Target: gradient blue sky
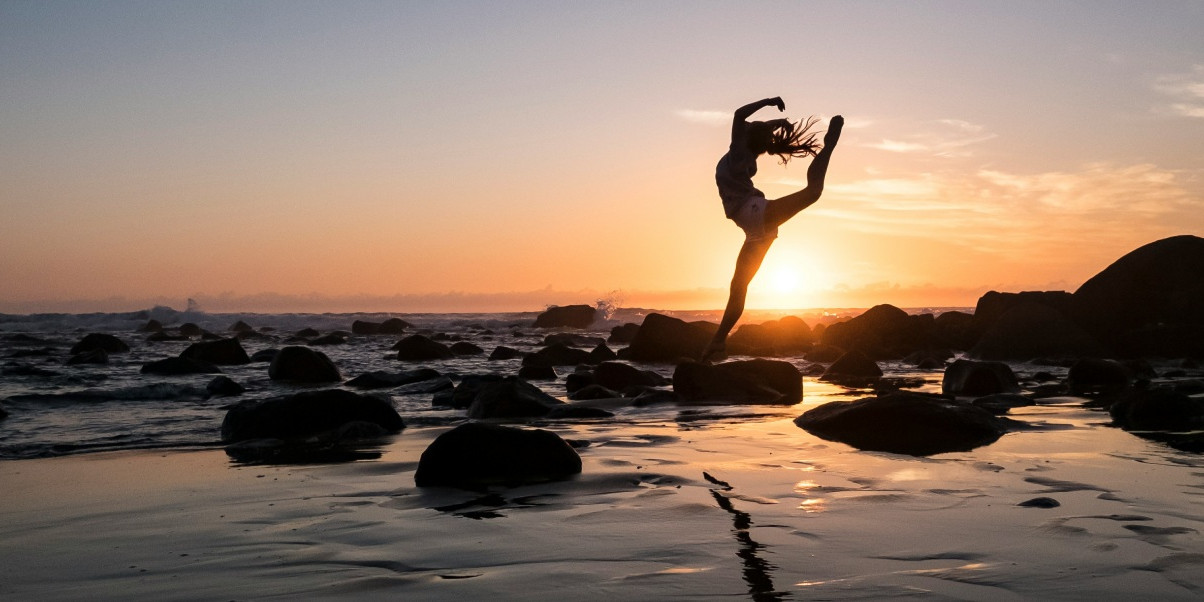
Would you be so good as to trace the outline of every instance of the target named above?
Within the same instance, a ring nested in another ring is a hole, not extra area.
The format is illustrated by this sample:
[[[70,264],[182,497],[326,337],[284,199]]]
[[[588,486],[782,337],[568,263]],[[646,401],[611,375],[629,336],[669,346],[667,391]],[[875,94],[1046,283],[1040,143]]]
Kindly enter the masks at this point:
[[[749,299],[752,307],[970,305],[985,290],[1071,289],[1130,249],[1164,236],[1204,231],[1204,2],[1081,2],[34,2],[0,1],[0,312],[132,309],[193,296],[213,310],[430,310],[531,309],[614,294],[625,304],[671,309],[720,307],[742,233],[724,218],[713,184],[714,163],[726,149],[731,110],[753,99],[781,95],[790,117],[845,115],[849,122],[822,200],[783,228]],[[783,167],[763,158],[757,184],[772,198],[795,190],[804,179],[806,160]]]

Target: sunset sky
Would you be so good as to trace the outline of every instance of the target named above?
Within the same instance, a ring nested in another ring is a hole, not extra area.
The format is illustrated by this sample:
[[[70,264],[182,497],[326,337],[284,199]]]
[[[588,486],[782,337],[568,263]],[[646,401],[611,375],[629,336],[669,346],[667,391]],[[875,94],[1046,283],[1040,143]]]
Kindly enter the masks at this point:
[[[0,0],[0,312],[132,310],[194,298],[213,311],[449,311],[528,310],[607,297],[629,306],[676,309],[721,308],[743,233],[724,217],[714,182],[714,165],[727,148],[732,110],[752,100],[781,95],[789,118],[844,116],[848,123],[821,201],[784,226],[752,288],[750,308],[972,305],[985,290],[1070,290],[1135,247],[1166,236],[1204,232],[1204,2],[417,2],[69,2]],[[763,157],[756,183],[771,199],[801,188],[808,160],[782,165]]]

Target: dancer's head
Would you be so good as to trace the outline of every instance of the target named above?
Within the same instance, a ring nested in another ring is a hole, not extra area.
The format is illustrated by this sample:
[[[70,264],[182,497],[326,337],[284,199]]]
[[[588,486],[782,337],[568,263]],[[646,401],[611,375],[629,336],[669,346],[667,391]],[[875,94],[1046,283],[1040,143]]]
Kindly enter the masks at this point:
[[[813,156],[822,148],[817,139],[817,133],[810,130],[819,120],[810,116],[802,125],[784,120],[773,122],[750,122],[748,132],[748,149],[758,155],[764,153],[779,156],[782,164],[786,164],[793,157]]]

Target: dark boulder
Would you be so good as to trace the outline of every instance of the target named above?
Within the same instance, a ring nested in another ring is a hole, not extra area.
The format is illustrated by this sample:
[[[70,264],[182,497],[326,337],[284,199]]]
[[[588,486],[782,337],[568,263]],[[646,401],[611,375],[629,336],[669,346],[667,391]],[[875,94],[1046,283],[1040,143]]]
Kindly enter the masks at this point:
[[[520,358],[525,354],[523,352],[513,348],[505,346],[497,346],[487,359],[492,360],[506,360]]]
[[[802,375],[792,364],[783,361],[760,359],[754,359],[709,365],[691,361],[678,364],[673,375],[673,390],[686,400],[692,402],[719,402],[749,404],[767,404],[790,405],[802,400]]]
[[[572,366],[588,362],[590,353],[585,350],[566,346],[562,344],[554,344],[527,355],[523,357],[522,366]]]
[[[382,322],[379,327],[379,334],[388,334],[395,335],[402,334],[406,329],[414,327],[413,325],[399,318],[389,318]]]
[[[428,368],[420,368],[420,369],[398,372],[374,371],[360,375],[346,382],[346,386],[359,389],[373,389],[399,387],[404,385],[439,378],[441,375],[439,371]]]
[[[1195,431],[1204,429],[1204,399],[1195,398],[1173,390],[1159,388],[1146,390],[1140,389],[1132,390],[1120,397],[1109,409],[1114,424],[1128,431]]]
[[[221,441],[229,443],[252,439],[304,440],[313,437],[322,437],[335,433],[349,423],[369,423],[377,426],[386,433],[395,433],[404,428],[404,422],[388,400],[338,389],[303,392],[293,395],[262,400],[249,400],[241,402],[228,410],[221,427]]]
[[[265,362],[271,362],[279,352],[279,349],[273,348],[265,349],[256,352],[249,357],[250,361],[254,363]]]
[[[301,330],[296,332],[294,336],[298,338],[308,339],[320,336],[320,332],[315,329],[311,328],[305,328]]]
[[[1070,368],[1067,375],[1067,384],[1071,393],[1078,395],[1097,394],[1113,394],[1128,388],[1133,382],[1133,376],[1126,366],[1117,361],[1094,358],[1084,358],[1075,362]]]
[[[1126,344],[1126,335],[1134,331],[1161,327],[1169,334],[1178,328],[1204,328],[1204,255],[1204,237],[1182,235],[1155,241],[1131,251],[1085,282],[1072,296],[1079,320],[1094,334],[1123,356],[1134,356],[1139,354],[1178,357],[1193,355],[1190,348],[1160,350],[1158,337],[1131,337],[1137,339]],[[1195,339],[1196,355],[1204,350],[1204,340]],[[1164,343],[1180,345],[1189,341],[1171,339]],[[1133,341],[1143,343],[1146,348],[1132,348]]]
[[[194,323],[183,323],[178,329],[181,336],[193,338],[198,337],[202,337],[209,333]]]
[[[422,335],[416,334],[403,338],[391,348],[397,351],[397,358],[402,361],[421,361],[451,359],[456,355],[445,345]]]
[[[1074,316],[1073,295],[1064,291],[1027,291],[1016,293],[989,291],[979,298],[972,318],[971,327],[974,338],[980,337],[993,328],[1002,316],[1017,306],[1024,304],[1037,304],[1052,308],[1067,317]]]
[[[617,344],[627,344],[631,342],[640,328],[640,324],[630,323],[626,323],[618,326],[612,327],[607,342]]]
[[[102,348],[95,348],[75,354],[67,360],[66,365],[93,364],[107,364],[109,361],[109,353]]]
[[[422,454],[414,478],[417,486],[447,486],[472,489],[479,489],[494,485],[514,486],[530,483],[564,479],[581,472],[581,460],[575,449],[553,432],[537,429],[522,429],[498,425],[469,422],[442,434],[434,440]]]
[[[520,367],[518,374],[519,378],[526,380],[556,380],[558,376],[554,368],[549,365],[526,365]]]
[[[826,381],[851,386],[863,386],[871,383],[883,376],[883,372],[876,362],[859,350],[854,349],[845,353],[828,367],[819,379]]]
[[[229,331],[237,333],[254,332],[254,328],[248,324],[241,320],[238,320],[228,328]]]
[[[474,419],[497,418],[520,418],[544,416],[554,406],[565,403],[545,393],[537,387],[517,377],[509,376],[495,382],[485,383],[478,391],[467,411],[467,416]]]
[[[741,326],[728,337],[726,351],[730,354],[768,356],[783,355],[797,352],[809,348],[812,343],[812,331],[802,319],[792,316],[788,316],[783,318],[758,324],[746,324]]]
[[[469,407],[480,391],[487,384],[499,382],[504,378],[500,374],[480,374],[478,375],[467,375],[462,378],[460,383],[448,395],[437,395],[433,401],[433,405],[443,405],[458,409],[464,409]]]
[[[567,394],[571,394],[585,387],[596,383],[593,372],[591,371],[577,371],[569,374],[566,378],[565,385]]]
[[[862,314],[846,321],[832,324],[825,329],[821,338],[823,344],[850,350],[860,350],[872,359],[897,359],[931,343],[931,334],[934,329],[933,315],[911,316],[901,309],[890,305],[884,304],[873,307]]]
[[[127,352],[131,349],[125,342],[112,335],[101,333],[92,333],[87,335],[73,346],[69,351],[70,355],[75,355],[96,349],[101,349],[109,353],[118,353]]]
[[[381,325],[380,323],[358,320],[354,320],[351,326],[351,333],[359,335],[373,335],[380,334]]]
[[[272,360],[268,370],[269,376],[272,380],[294,381],[311,383],[332,382],[342,381],[342,377],[334,363],[322,352],[302,346],[286,346],[280,350]]]
[[[604,362],[597,365],[593,371],[593,382],[613,390],[622,391],[634,386],[643,386],[656,387],[670,384],[670,380],[652,371],[642,370],[631,365],[619,362]]]
[[[597,316],[597,308],[587,305],[570,305],[568,306],[554,306],[541,313],[535,320],[534,326],[540,328],[566,327],[586,329],[593,323]]]
[[[590,351],[585,363],[594,365],[610,361],[617,359],[618,355],[604,343],[601,343]]]
[[[716,324],[704,322],[688,323],[682,320],[653,312],[645,318],[626,350],[627,359],[642,362],[675,362],[684,358],[696,358],[700,357],[718,328]]]
[[[934,343],[939,346],[965,351],[973,347],[980,333],[975,330],[973,315],[958,311],[946,311],[935,317],[933,324],[932,338]]]
[[[173,357],[147,363],[142,366],[140,372],[145,374],[168,375],[166,376],[195,374],[221,374],[222,370],[215,365],[211,363],[193,359],[180,357]]]
[[[144,332],[155,333],[162,332],[164,328],[163,324],[157,320],[151,318],[147,323],[137,329],[138,332]]]
[[[206,391],[213,396],[233,396],[242,394],[246,391],[245,387],[224,375],[219,375],[209,382],[206,386]]]
[[[484,353],[484,349],[479,346],[470,342],[464,341],[460,341],[453,343],[450,347],[450,351],[457,356],[480,355]]]
[[[978,398],[973,400],[973,405],[980,407],[997,415],[1002,415],[1017,407],[1025,407],[1034,405],[1034,401],[1031,399],[1022,395],[1011,393],[999,393]]]
[[[974,405],[956,402],[937,396],[908,392],[893,392],[885,395],[848,402],[829,402],[806,412],[795,420],[795,424],[814,435],[827,440],[842,442],[858,449],[920,456],[959,451],[968,451],[995,441],[1006,432],[1012,423]]]
[[[575,391],[569,395],[569,399],[577,401],[582,400],[611,399],[621,398],[622,394],[614,390],[598,384],[590,384]]]
[[[561,333],[553,333],[544,337],[543,346],[549,346],[558,344],[571,347],[588,347],[592,348],[605,343],[605,340],[599,337],[588,336],[574,333],[563,332]]]
[[[341,345],[347,343],[346,335],[336,332],[315,338],[309,341],[308,345],[319,346]]]
[[[238,365],[250,363],[250,358],[237,338],[228,338],[214,341],[205,341],[192,344],[181,353],[180,357],[194,359],[219,365]]]
[[[834,362],[845,354],[845,350],[839,347],[827,345],[821,345],[813,348],[804,355],[805,359],[812,362],[829,363]]]
[[[1055,308],[1035,302],[1022,302],[1007,310],[994,323],[980,338],[969,354],[972,358],[986,360],[1027,360],[1039,357],[1093,357],[1102,355],[1104,349],[1093,337]]]
[[[958,397],[963,396],[980,397],[1000,393],[1020,393],[1019,383],[1014,373],[1008,365],[1001,362],[984,362],[960,359],[947,367],[944,373],[942,383],[942,394],[948,397]]]

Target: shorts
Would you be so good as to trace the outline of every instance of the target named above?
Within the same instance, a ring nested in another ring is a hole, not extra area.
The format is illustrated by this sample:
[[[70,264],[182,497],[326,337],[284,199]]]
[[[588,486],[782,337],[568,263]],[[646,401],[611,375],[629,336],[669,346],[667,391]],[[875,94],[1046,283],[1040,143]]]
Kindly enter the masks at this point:
[[[774,226],[766,229],[765,212],[768,202],[764,196],[755,195],[748,198],[732,219],[746,233],[746,241],[772,240],[778,238],[778,228]]]

